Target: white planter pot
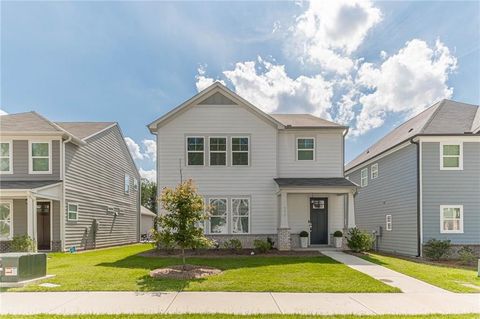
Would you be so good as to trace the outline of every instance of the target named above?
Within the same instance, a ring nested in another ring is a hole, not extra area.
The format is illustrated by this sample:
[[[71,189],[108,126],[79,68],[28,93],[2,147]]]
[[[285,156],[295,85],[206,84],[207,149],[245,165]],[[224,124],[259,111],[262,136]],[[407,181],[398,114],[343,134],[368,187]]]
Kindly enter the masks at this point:
[[[300,240],[301,248],[307,248],[308,246],[308,237],[300,237]]]
[[[341,248],[342,246],[343,238],[341,237],[334,237],[335,247],[336,248]]]

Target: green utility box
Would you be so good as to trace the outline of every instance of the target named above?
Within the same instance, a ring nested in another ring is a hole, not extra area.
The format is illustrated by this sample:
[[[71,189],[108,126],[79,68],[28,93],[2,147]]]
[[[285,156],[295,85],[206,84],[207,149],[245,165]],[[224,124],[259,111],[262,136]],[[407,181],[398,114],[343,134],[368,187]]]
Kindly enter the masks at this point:
[[[7,282],[18,282],[42,277],[46,276],[47,269],[46,264],[47,257],[45,253],[0,253],[0,282],[4,283]]]

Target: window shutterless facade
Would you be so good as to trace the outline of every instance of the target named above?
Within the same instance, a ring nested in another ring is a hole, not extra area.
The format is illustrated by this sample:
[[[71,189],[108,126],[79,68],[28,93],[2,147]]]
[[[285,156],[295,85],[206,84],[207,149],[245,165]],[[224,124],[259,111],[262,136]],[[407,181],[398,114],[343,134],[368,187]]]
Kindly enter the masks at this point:
[[[13,201],[7,200],[1,200],[0,203],[0,240],[11,240],[13,236],[13,227],[12,223],[13,209]]]
[[[463,205],[440,205],[440,233],[463,233]]]
[[[232,212],[232,233],[237,234],[248,234],[250,231],[249,222],[250,218],[250,202],[249,198],[232,198],[231,202]]]
[[[67,219],[70,221],[77,221],[78,219],[78,211],[79,205],[75,203],[68,203],[67,208]]]
[[[209,229],[211,234],[224,234],[228,233],[227,214],[227,198],[209,198],[209,204],[211,208],[210,214]]]
[[[249,164],[249,137],[232,137],[231,140],[231,148],[232,166],[248,166]]]
[[[205,141],[205,137],[190,136],[186,138],[187,140],[186,146],[187,150],[187,158],[186,162],[188,166],[196,166],[194,165],[203,166],[204,164]]]
[[[392,231],[392,215],[386,215],[386,228],[385,226],[386,231]]]
[[[376,164],[371,165],[371,179],[375,179],[379,176],[379,172],[378,163],[374,163]]]
[[[210,137],[209,140],[209,162],[210,166],[226,166],[227,164],[227,138],[225,137]]]
[[[13,160],[12,152],[13,154],[12,147],[12,141],[4,141],[0,142],[0,174],[9,174],[13,173],[13,163],[12,158]]]
[[[463,143],[440,143],[440,170],[463,170]]]
[[[29,141],[29,174],[51,174],[52,172],[51,167],[52,163],[51,150],[51,142]]]
[[[307,160],[311,161],[315,160],[315,139],[312,137],[301,137],[296,139],[296,149],[297,147],[296,155],[296,159],[299,160]]]
[[[368,185],[368,168],[365,168],[361,170],[361,187],[364,187]]]

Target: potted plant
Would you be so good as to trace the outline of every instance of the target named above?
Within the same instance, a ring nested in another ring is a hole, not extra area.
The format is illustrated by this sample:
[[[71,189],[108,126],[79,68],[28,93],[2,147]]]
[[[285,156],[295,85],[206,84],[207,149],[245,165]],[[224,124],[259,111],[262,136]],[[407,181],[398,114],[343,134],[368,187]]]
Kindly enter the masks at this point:
[[[307,248],[308,246],[308,237],[309,235],[307,231],[301,231],[299,235],[300,236],[300,240],[301,248]]]
[[[334,238],[335,248],[341,248],[342,246],[343,237],[343,233],[340,231],[338,230],[334,232],[333,236]]]

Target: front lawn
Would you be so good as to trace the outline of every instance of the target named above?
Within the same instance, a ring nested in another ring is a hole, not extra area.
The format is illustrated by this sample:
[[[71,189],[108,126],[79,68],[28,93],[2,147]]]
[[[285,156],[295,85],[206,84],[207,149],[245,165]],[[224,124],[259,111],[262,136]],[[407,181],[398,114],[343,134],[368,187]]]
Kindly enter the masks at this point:
[[[445,266],[439,266],[388,256],[371,253],[363,257],[363,258],[369,261],[383,266],[426,282],[439,287],[453,292],[464,293],[471,293],[480,292],[480,279],[477,275],[477,271],[461,268],[456,268]],[[467,286],[469,285],[477,286],[479,288],[477,289]]]
[[[187,262],[191,264],[210,266],[222,269],[223,273],[206,278],[191,280],[165,279],[153,279],[148,275],[151,270],[162,267],[181,263],[180,259],[175,257],[155,258],[137,255],[152,248],[147,244],[133,245],[75,254],[63,253],[50,254],[48,261],[48,273],[57,275],[45,282],[61,285],[53,288],[41,287],[37,284],[13,290],[18,291],[181,291],[261,291],[284,292],[400,292],[397,288],[392,287],[354,270],[325,256],[300,257],[250,256],[207,258],[188,258]]]

